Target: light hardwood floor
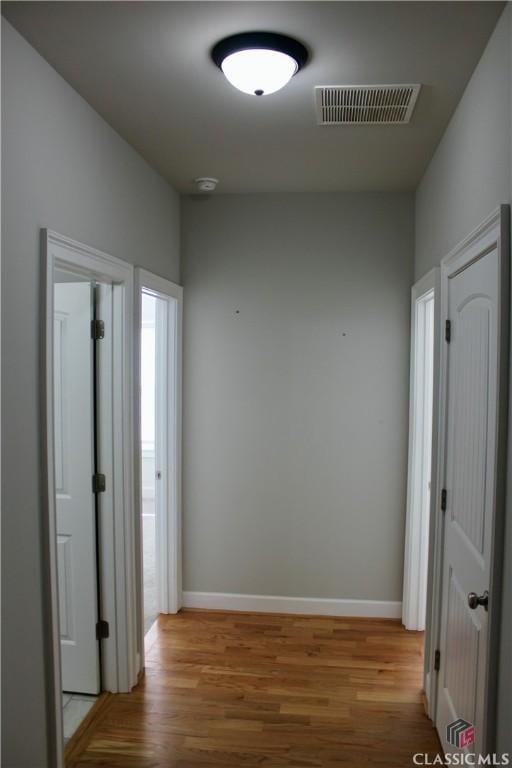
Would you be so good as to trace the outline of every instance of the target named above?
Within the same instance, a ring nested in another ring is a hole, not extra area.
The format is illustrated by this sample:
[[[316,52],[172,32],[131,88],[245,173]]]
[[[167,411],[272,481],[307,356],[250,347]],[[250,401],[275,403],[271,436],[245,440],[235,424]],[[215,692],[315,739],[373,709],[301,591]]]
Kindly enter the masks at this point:
[[[185,611],[175,616],[160,617],[148,637],[145,678],[131,694],[110,696],[88,733],[82,752],[67,764],[76,768],[107,767],[140,768],[225,768],[235,766],[350,768],[362,766],[411,767],[413,752],[437,753],[440,749],[437,736],[422,707],[422,634],[405,631],[397,620],[355,619],[192,611]]]

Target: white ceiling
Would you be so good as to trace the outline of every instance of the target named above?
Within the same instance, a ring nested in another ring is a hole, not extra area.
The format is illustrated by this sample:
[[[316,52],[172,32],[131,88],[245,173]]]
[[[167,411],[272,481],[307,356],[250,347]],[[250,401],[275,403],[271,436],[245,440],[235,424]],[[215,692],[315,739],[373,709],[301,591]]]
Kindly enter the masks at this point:
[[[412,189],[416,187],[504,6],[499,2],[214,2],[3,2],[3,14],[50,63],[131,144],[181,192],[191,192],[195,176],[217,176],[221,181],[218,192],[359,189]],[[311,61],[282,92],[260,98],[246,96],[232,88],[208,57],[212,44],[226,35],[255,29],[276,31],[300,38],[311,50]],[[411,123],[403,126],[316,126],[313,92],[314,85],[409,83],[421,82],[423,86]]]

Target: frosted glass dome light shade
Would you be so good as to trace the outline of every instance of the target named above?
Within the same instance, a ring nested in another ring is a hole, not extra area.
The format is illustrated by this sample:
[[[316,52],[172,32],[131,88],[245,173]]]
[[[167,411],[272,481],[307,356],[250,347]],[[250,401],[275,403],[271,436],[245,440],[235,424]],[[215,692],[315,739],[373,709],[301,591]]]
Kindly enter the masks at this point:
[[[231,84],[240,91],[252,95],[261,96],[276,92],[285,86],[289,81],[306,63],[308,55],[304,46],[296,40],[274,33],[243,33],[221,40],[212,51],[212,58]]]
[[[250,49],[232,53],[222,63],[222,70],[229,82],[236,88],[245,93],[253,95],[265,95],[276,92],[286,85],[297,70],[297,63],[293,58],[286,54],[276,51],[265,49]]]

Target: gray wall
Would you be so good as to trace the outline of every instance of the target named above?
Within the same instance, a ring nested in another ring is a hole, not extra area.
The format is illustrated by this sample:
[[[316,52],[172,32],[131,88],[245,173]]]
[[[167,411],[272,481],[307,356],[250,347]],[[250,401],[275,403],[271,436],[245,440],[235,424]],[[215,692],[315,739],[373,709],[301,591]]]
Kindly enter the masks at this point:
[[[183,281],[185,292],[184,387],[184,586],[186,590],[270,595],[401,600],[407,440],[410,291],[413,255],[413,196],[406,193],[227,195],[183,200]]]
[[[416,197],[416,229],[415,276],[418,280],[487,216],[498,204],[509,201],[511,170],[510,158],[511,146],[510,131],[511,119],[510,98],[511,80],[510,57],[510,22],[511,10],[508,6],[498,24],[417,190]]]
[[[41,590],[41,499],[45,491],[37,481],[40,463],[39,404],[41,382],[38,367],[39,345],[40,279],[39,227],[49,227],[176,281],[179,277],[179,200],[169,186],[59,77],[4,20],[2,24],[2,341],[2,537],[3,595],[2,649],[2,764],[7,768],[42,768],[47,765],[44,683],[45,663],[42,635],[44,605]]]
[[[512,74],[511,69],[512,9],[507,6],[457,109],[417,191],[416,200],[416,246],[415,271],[417,279],[434,265],[500,204],[510,202],[512,164],[511,103]],[[510,724],[512,704],[512,451],[509,449],[507,520],[499,699],[498,704],[498,746],[500,751],[512,753],[512,731]],[[509,431],[509,445],[512,446],[512,427]]]

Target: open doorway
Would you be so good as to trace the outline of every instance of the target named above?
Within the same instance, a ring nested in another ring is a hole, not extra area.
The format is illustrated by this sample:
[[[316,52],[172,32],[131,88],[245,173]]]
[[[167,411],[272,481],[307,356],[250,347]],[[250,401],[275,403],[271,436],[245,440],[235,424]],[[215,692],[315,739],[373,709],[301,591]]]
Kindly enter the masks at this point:
[[[182,288],[143,270],[137,270],[137,300],[139,315],[140,340],[138,354],[138,372],[140,391],[138,426],[140,523],[142,560],[142,623],[145,636],[160,613],[173,613],[179,610],[181,585],[180,568],[181,535],[180,516],[181,480],[181,312]]]
[[[42,454],[42,471],[46,487],[44,524],[46,569],[44,583],[48,604],[47,645],[48,674],[53,683],[50,693],[52,737],[50,747],[50,765],[63,768],[66,753],[80,737],[82,721],[94,711],[109,692],[127,692],[135,685],[140,667],[137,653],[136,600],[133,555],[132,428],[133,268],[115,258],[49,230],[41,230],[44,267],[44,314],[42,348],[45,372],[44,401],[42,413],[45,448]]]
[[[143,292],[141,298],[141,364],[140,368],[141,386],[141,447],[142,513],[143,567],[144,602],[144,630],[146,634],[159,613],[159,569],[157,565],[156,527],[157,495],[158,499],[159,513],[161,510],[161,484],[162,475],[160,467],[161,456],[158,450],[158,469],[156,459],[156,435],[157,431],[156,416],[156,383],[159,378],[156,371],[156,322],[157,306],[161,301],[156,296]],[[159,399],[159,412],[162,404]]]
[[[408,488],[404,576],[403,607],[402,615],[404,626],[411,630],[424,631],[426,625],[431,507],[433,487],[434,449],[434,408],[436,336],[436,298],[438,294],[439,269],[435,269],[415,285],[412,290],[410,408]]]
[[[432,690],[437,664],[433,614],[436,609],[434,594],[436,590],[439,566],[436,547],[437,528],[435,523],[438,507],[439,397],[440,353],[440,309],[441,305],[440,268],[434,268],[413,286],[411,294],[411,346],[408,481],[402,616],[402,621],[406,629],[424,633],[424,688],[427,713],[432,717]]]

